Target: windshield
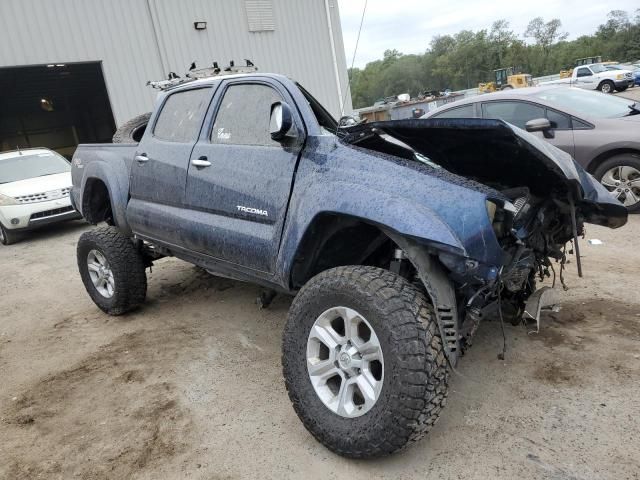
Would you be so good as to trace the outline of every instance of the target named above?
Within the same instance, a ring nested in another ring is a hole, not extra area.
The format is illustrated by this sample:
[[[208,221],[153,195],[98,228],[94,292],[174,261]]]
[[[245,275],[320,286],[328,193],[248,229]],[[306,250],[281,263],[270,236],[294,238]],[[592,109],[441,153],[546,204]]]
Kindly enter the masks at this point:
[[[594,73],[598,73],[605,72],[607,69],[603,65],[599,64],[594,64],[589,67]]]
[[[43,176],[69,172],[71,168],[70,163],[62,157],[54,152],[30,153],[23,152],[22,155],[16,152],[14,156],[6,158],[0,158],[0,183],[8,183]]]
[[[564,107],[579,114],[583,114],[593,118],[618,118],[630,114],[629,106],[633,104],[633,101],[610,95],[604,95],[598,92],[587,91],[575,88],[554,88],[535,93],[534,96],[548,102],[557,107]]]

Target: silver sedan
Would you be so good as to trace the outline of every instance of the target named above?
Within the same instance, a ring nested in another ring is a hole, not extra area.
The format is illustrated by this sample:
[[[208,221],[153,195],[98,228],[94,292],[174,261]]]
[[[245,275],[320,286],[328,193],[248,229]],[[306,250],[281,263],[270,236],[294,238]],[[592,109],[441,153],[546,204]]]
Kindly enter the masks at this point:
[[[640,212],[640,107],[631,100],[575,88],[556,86],[541,86],[499,92],[476,96],[447,104],[426,114],[421,118],[498,118],[531,132],[570,154],[590,173],[604,185],[611,193],[632,212]]]

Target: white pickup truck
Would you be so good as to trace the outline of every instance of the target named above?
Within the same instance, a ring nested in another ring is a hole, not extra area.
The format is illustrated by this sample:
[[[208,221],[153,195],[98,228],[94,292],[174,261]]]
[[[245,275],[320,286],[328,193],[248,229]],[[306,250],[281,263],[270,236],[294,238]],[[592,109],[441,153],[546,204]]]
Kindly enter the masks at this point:
[[[605,93],[612,93],[615,91],[623,91],[634,84],[633,73],[628,70],[607,70],[604,65],[596,63],[596,64],[585,65],[574,68],[571,77],[547,82],[541,82],[540,85],[557,84],[565,84],[585,89],[599,90]]]

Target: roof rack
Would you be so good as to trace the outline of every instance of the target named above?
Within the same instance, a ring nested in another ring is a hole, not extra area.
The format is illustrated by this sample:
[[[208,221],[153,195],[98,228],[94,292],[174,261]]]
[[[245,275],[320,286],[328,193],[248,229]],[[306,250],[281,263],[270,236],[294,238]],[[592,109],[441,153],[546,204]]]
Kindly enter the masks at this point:
[[[174,72],[170,72],[165,80],[151,81],[147,81],[146,85],[159,90],[165,90],[169,88],[199,79],[215,77],[234,74],[251,73],[256,72],[258,69],[251,60],[245,59],[246,65],[240,66],[235,66],[235,62],[231,60],[228,66],[222,69],[218,66],[218,62],[214,61],[212,66],[198,69],[194,61],[183,78]]]

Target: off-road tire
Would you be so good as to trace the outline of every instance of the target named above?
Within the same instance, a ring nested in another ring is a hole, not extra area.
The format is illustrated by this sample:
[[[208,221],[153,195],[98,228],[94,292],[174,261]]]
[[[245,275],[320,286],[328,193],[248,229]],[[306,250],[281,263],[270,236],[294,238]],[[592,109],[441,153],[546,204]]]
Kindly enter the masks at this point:
[[[640,171],[640,154],[630,153],[625,153],[610,157],[599,165],[596,168],[593,173],[594,178],[599,182],[600,182],[607,171],[617,166],[630,166]],[[634,205],[627,206],[628,211],[635,214],[640,213],[640,202],[638,202]]]
[[[143,135],[150,118],[151,112],[142,114],[133,118],[119,127],[114,134],[112,138],[113,143],[139,143]]]
[[[611,94],[615,92],[615,85],[612,81],[608,80],[604,80],[598,85],[597,89],[599,90],[603,93],[609,93]],[[607,92],[605,85],[609,87],[609,89]]]
[[[116,227],[99,227],[81,235],[77,245],[77,258],[78,266],[82,280],[87,291],[96,305],[107,314],[117,316],[136,308],[144,302],[146,295],[147,283],[144,257],[136,248],[131,239],[123,235]],[[91,280],[87,264],[87,256],[91,250],[97,250],[105,256],[113,273],[115,285],[113,296],[107,298],[98,291]]]
[[[7,229],[0,223],[0,243],[3,245],[10,245],[16,243],[20,238],[19,234],[11,230]]]
[[[365,266],[347,266],[327,270],[312,278],[298,293],[291,306],[283,336],[282,364],[286,387],[295,410],[304,425],[314,437],[332,451],[343,456],[355,458],[379,457],[396,452],[424,436],[436,422],[446,402],[448,391],[448,369],[433,310],[423,292],[400,276],[382,269]],[[307,371],[306,351],[309,332],[317,317],[326,310],[337,305],[352,308],[364,316],[373,328],[381,344],[384,358],[384,371],[383,386],[375,405],[362,416],[351,418],[341,417],[325,406],[314,390]]]

